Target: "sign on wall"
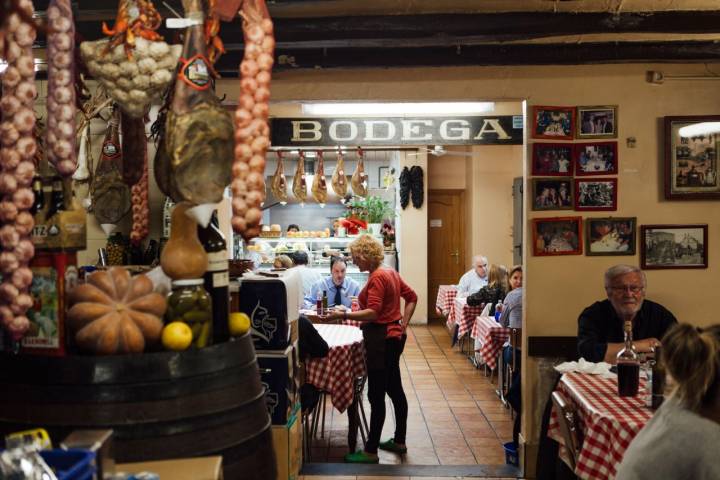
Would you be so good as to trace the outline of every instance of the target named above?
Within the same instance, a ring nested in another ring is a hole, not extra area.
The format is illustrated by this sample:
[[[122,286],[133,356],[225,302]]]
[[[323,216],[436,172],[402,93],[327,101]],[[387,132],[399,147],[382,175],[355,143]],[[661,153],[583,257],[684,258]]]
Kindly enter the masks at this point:
[[[414,145],[438,144],[443,145],[471,145],[484,144],[521,145],[523,141],[523,127],[522,116],[500,116],[387,118],[273,118],[271,122],[271,141],[273,146],[323,146]]]

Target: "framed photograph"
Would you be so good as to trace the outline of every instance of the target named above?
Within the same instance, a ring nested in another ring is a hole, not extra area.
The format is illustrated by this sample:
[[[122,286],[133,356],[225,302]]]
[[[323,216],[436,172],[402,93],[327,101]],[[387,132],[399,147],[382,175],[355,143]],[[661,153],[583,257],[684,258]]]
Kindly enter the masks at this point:
[[[585,248],[585,254],[589,256],[601,256],[634,255],[636,251],[636,217],[629,217],[619,218],[609,217],[607,218],[585,218],[585,225],[586,229],[585,236],[586,241]]]
[[[573,146],[569,144],[547,143],[533,143],[533,151],[532,156],[533,160],[532,167],[532,175],[551,176],[572,176],[572,170]]]
[[[578,179],[576,178],[574,182],[575,202],[575,211],[613,211],[617,210],[617,192],[618,180],[615,178],[590,178]]]
[[[388,176],[392,174],[389,166],[379,166],[378,169],[378,177],[377,184],[378,182],[377,188],[386,188],[386,183],[388,180]]]
[[[708,224],[695,224],[693,225],[642,225],[640,237],[641,247],[641,269],[685,269],[694,268],[699,269],[708,267]]]
[[[576,176],[599,175],[618,174],[618,166],[617,142],[596,142],[592,143],[583,143],[575,144],[573,154],[574,171]]]
[[[535,256],[578,255],[582,254],[582,217],[558,217],[554,218],[537,218],[532,220],[533,250]]]
[[[541,106],[533,106],[533,112],[532,123],[533,127],[532,134],[533,138],[543,139],[570,140],[574,139],[575,115],[575,107]]]
[[[572,179],[552,178],[532,178],[532,186],[533,210],[571,210],[573,207],[573,186]]]
[[[582,139],[605,138],[617,138],[618,118],[618,105],[613,105],[609,106],[577,106],[577,138]]]
[[[698,134],[694,136],[680,136],[681,127],[687,127],[706,122],[720,122],[720,115],[715,116],[694,116],[664,117],[665,150],[664,155],[664,176],[665,198],[672,200],[697,200],[720,199],[720,181],[718,177],[718,148],[720,141],[720,132],[714,133]]]

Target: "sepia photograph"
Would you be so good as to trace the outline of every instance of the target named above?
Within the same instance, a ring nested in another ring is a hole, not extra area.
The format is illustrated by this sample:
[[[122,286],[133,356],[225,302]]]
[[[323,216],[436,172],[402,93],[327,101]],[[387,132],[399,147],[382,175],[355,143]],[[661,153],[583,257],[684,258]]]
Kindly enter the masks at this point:
[[[592,256],[634,255],[636,251],[636,217],[617,218],[609,217],[607,218],[588,218],[585,220],[586,230],[586,237],[585,255]]]
[[[571,210],[573,207],[573,200],[572,179],[543,178],[532,178],[533,210]]]
[[[572,176],[572,170],[573,146],[568,144],[548,143],[536,143],[533,143],[533,152],[532,175],[553,176]]]
[[[604,138],[617,138],[617,106],[577,106],[577,139]]]
[[[697,199],[720,199],[720,179],[718,179],[718,145],[720,141],[720,133],[708,133],[689,136],[682,136],[680,130],[684,127],[688,127],[707,122],[720,122],[720,116],[686,116],[682,117],[665,117],[664,121],[665,133],[665,198],[678,200]]]
[[[534,219],[532,224],[533,228],[532,232],[533,236],[533,250],[535,256],[574,255],[582,254],[582,231],[581,227],[582,221],[582,217],[557,217],[555,218],[539,218]]]
[[[618,168],[617,142],[598,142],[594,143],[582,143],[574,145],[574,171],[576,176],[618,174]]]
[[[708,226],[704,224],[697,224],[693,225],[641,225],[641,269],[665,269],[708,268]]]
[[[575,210],[580,211],[612,211],[617,210],[617,179],[594,179],[574,179],[575,203]]]
[[[574,139],[574,133],[575,107],[533,106],[533,124],[532,137],[541,139],[570,140]]]

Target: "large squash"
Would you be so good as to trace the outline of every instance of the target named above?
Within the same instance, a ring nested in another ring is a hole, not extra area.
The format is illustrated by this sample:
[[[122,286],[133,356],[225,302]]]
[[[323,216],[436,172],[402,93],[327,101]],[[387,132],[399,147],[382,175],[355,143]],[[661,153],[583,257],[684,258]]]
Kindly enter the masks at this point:
[[[167,276],[174,280],[202,278],[208,266],[208,256],[198,238],[197,231],[198,226],[196,221],[187,215],[187,211],[194,206],[187,202],[180,202],[174,207],[171,218],[171,228],[170,237],[162,251],[160,262],[162,269]]]
[[[79,285],[70,292],[69,299],[72,305],[67,315],[68,327],[73,334],[77,345],[84,350],[103,355],[143,352],[146,346],[157,343],[160,338],[163,325],[162,319],[166,309],[166,300],[161,294],[153,292],[153,284],[144,274],[131,277],[127,270],[121,267],[114,267],[106,271],[95,272],[88,277],[87,283]]]

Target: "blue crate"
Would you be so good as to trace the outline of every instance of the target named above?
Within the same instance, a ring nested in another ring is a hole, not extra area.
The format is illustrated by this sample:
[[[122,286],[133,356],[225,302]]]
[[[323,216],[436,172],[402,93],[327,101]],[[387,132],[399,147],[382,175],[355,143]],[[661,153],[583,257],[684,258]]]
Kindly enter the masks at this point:
[[[519,461],[517,444],[513,441],[502,444],[505,451],[506,463],[510,465],[519,466]]]
[[[74,449],[64,450],[57,449],[41,451],[40,454],[47,464],[53,469],[58,480],[92,480],[96,470],[95,457],[94,452],[80,449]]]

